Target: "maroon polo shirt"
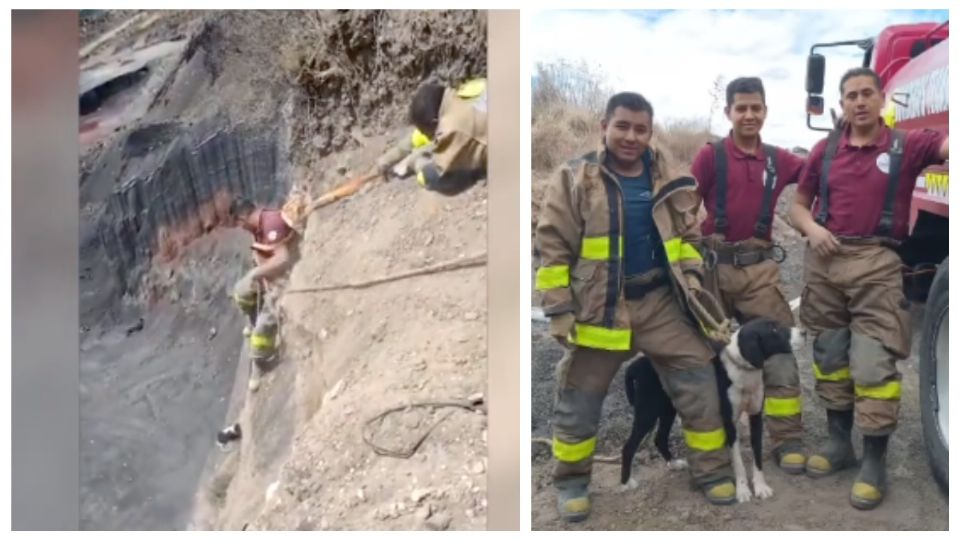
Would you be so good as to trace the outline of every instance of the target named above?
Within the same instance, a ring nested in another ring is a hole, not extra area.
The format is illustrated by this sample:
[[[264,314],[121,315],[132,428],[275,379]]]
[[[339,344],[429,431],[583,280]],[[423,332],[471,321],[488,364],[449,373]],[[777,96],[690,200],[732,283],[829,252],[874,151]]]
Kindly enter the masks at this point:
[[[873,143],[859,147],[851,145],[849,141],[849,125],[841,137],[829,176],[829,212],[826,226],[833,234],[841,236],[870,236],[874,234],[881,215],[888,182],[889,158],[888,150],[892,140],[892,131],[881,122],[880,132]],[[899,182],[894,206],[893,237],[903,240],[908,234],[911,199],[917,178],[927,166],[940,162],[939,150],[945,135],[931,130],[907,130]],[[814,217],[818,215],[822,162],[826,145],[826,137],[815,145],[809,157],[797,190],[817,201],[812,210]]]
[[[725,241],[736,242],[754,237],[754,229],[761,213],[766,172],[766,157],[760,144],[755,154],[747,153],[736,147],[730,135],[723,140],[727,156],[727,212],[728,228]],[[717,196],[715,177],[715,151],[712,145],[707,144],[701,149],[695,158],[692,167],[692,173],[698,182],[698,191],[704,202],[707,216],[701,226],[703,236],[713,235]],[[776,164],[777,180],[770,206],[775,208],[777,200],[786,185],[797,182],[805,160],[781,148],[777,148]],[[770,240],[769,231],[765,239]]]

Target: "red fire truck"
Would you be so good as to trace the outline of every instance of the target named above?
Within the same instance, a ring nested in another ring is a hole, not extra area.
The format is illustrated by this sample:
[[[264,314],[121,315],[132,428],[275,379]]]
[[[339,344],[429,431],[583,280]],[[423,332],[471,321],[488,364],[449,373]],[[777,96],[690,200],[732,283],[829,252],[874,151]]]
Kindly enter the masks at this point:
[[[900,248],[904,269],[904,290],[913,302],[925,302],[921,341],[918,345],[922,431],[932,471],[938,483],[946,491],[948,487],[948,192],[949,179],[947,166],[937,166],[926,169],[917,180],[911,206],[910,235]],[[869,67],[879,74],[887,100],[883,116],[888,125],[904,130],[926,128],[948,133],[948,22],[895,25],[884,28],[876,38],[816,44],[811,47],[807,63],[806,85],[807,97],[807,124],[811,129],[829,131],[833,126],[826,122],[824,128],[813,124],[812,116],[822,115],[824,110],[823,89],[826,58],[819,51],[833,47],[858,47],[863,51],[862,66]],[[835,126],[837,118],[831,109]]]

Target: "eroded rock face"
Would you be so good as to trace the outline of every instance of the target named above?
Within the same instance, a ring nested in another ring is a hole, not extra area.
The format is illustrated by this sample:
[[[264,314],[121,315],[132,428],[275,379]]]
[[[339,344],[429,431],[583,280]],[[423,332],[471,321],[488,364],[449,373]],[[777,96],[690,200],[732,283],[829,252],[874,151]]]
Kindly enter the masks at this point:
[[[96,226],[96,238],[111,272],[124,287],[124,292],[134,292],[149,263],[175,260],[189,242],[227,221],[230,202],[235,196],[243,196],[261,204],[276,204],[283,200],[290,187],[290,180],[278,167],[277,129],[259,129],[248,127],[217,127],[216,123],[210,122],[199,126],[185,127],[175,123],[144,126],[130,133],[123,143],[124,166],[120,172],[123,179],[109,196]]]

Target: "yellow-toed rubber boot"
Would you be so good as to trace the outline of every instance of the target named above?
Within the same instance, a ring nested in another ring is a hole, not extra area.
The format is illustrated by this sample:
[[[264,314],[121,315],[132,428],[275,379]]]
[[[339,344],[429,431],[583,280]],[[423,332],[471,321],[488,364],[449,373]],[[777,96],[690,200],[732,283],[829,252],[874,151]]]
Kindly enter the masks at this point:
[[[886,486],[885,461],[889,437],[890,436],[865,436],[863,445],[864,451],[860,470],[853,484],[850,497],[850,502],[855,508],[863,510],[871,510],[879,506],[885,496]]]
[[[589,483],[589,478],[578,477],[558,481],[555,483],[557,490],[557,499],[558,511],[562,520],[569,523],[580,522],[585,520],[589,517],[591,510],[591,502],[588,489]]]
[[[843,411],[827,410],[829,439],[815,452],[806,460],[806,470],[807,476],[814,478],[824,477],[855,464],[856,460],[851,440],[851,432],[853,424],[853,410]]]
[[[736,493],[736,488],[733,482],[727,478],[707,485],[703,487],[703,492],[708,502],[715,505],[729,505],[737,502]]]
[[[788,474],[795,475],[805,473],[806,457],[803,451],[802,444],[798,441],[787,441],[774,452],[779,468]]]

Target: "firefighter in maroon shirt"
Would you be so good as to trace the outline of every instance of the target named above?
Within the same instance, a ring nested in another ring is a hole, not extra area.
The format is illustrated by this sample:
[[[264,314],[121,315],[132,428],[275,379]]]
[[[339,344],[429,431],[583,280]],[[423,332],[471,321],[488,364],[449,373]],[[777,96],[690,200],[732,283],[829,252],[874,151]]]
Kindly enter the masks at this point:
[[[899,406],[901,377],[894,362],[906,358],[910,351],[909,304],[902,291],[901,262],[895,247],[907,236],[911,195],[917,178],[924,168],[948,158],[947,136],[930,130],[903,131],[888,128],[879,117],[885,100],[878,75],[867,67],[849,70],[840,81],[843,124],[815,146],[806,165],[789,215],[794,226],[809,239],[805,257],[805,285],[800,308],[800,321],[814,333],[814,370],[816,390],[827,410],[829,439],[806,461],[807,475],[820,478],[856,463],[850,434],[854,421],[863,435],[863,458],[849,497],[852,505],[861,509],[873,509],[882,502],[886,488],[885,458],[889,436],[896,428]]]
[[[279,322],[278,306],[279,296],[289,271],[298,258],[298,213],[290,211],[297,205],[289,203],[282,209],[262,208],[247,199],[238,197],[231,204],[230,215],[236,224],[251,233],[255,237],[251,248],[256,265],[237,282],[233,291],[234,301],[248,319],[244,334],[249,336],[251,365],[249,389],[254,392],[259,388],[262,369],[275,357]]]
[[[702,226],[704,259],[706,264],[705,284],[723,304],[728,316],[742,323],[762,315],[793,327],[794,323],[792,312],[781,290],[778,261],[782,260],[783,250],[771,242],[771,226],[778,197],[786,185],[797,182],[804,161],[785,150],[762,142],[760,134],[767,112],[763,82],[756,76],[734,79],[727,87],[725,112],[732,124],[730,134],[722,140],[704,147],[695,158],[692,168],[707,214]],[[764,414],[775,458],[783,471],[793,474],[803,473],[805,461],[802,438],[800,383],[796,357],[791,353],[773,355],[764,365]]]

